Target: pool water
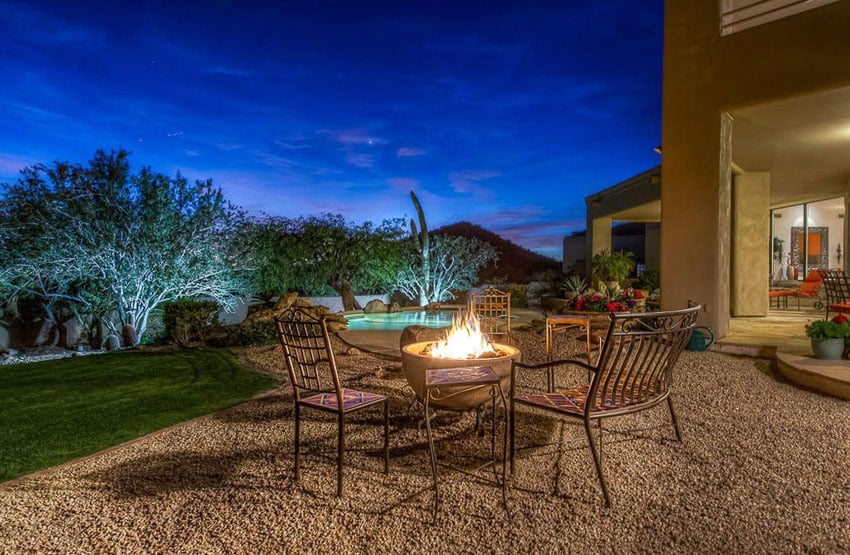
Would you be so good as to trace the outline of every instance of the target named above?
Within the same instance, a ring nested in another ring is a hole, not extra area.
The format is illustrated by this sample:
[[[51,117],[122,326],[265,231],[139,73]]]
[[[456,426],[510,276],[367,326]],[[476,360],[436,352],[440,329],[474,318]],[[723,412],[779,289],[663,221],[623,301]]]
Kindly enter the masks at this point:
[[[354,314],[345,316],[349,330],[401,330],[408,326],[416,325],[434,328],[447,327],[451,325],[452,316],[458,312],[454,310],[441,310],[439,311],[404,311],[391,313]]]

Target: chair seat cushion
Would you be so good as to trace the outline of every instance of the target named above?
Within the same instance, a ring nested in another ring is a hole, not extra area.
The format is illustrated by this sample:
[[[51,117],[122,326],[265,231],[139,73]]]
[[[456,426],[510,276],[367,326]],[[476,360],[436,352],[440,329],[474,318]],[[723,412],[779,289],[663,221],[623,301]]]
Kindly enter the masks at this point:
[[[514,401],[577,416],[584,415],[585,407],[588,397],[589,385],[554,393],[538,393],[527,395],[517,395]],[[602,396],[597,391],[597,402],[590,409],[591,414],[614,410],[622,410],[624,406],[646,402],[646,397],[639,397],[632,400],[618,393],[616,403],[609,406],[603,402]],[[612,393],[613,388],[609,388],[609,392]],[[646,393],[645,386],[642,392]],[[611,394],[607,397],[611,399]]]
[[[769,297],[774,298],[788,296],[795,296],[798,292],[795,290],[775,290],[773,291],[769,291]]]
[[[343,388],[342,393],[343,412],[355,410],[382,402],[386,399],[386,396],[378,394],[351,389]],[[340,409],[337,396],[335,392],[324,392],[301,399],[302,404],[310,405],[321,409],[334,411],[338,412]]]
[[[829,305],[829,311],[840,312],[850,312],[850,303],[833,303]]]

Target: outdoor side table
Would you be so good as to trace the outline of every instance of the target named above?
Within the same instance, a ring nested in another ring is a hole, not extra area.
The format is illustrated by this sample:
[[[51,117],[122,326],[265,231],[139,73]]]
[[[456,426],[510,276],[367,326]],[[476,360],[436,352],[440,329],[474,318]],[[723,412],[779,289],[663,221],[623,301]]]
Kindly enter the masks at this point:
[[[454,469],[481,479],[475,473],[489,467],[493,469],[495,477],[493,482],[501,486],[503,504],[510,519],[510,511],[507,503],[506,486],[506,470],[508,427],[508,403],[497,374],[491,367],[464,367],[426,370],[424,394],[425,418],[431,460],[434,494],[433,518],[436,520],[439,508],[439,498],[437,460],[428,410],[430,401],[440,401],[452,396],[478,388],[489,388],[492,401],[490,443],[490,460],[472,470]],[[496,468],[498,462],[495,451],[496,407],[497,398],[501,399],[505,414],[503,429],[503,435],[501,465],[501,480],[499,480]],[[452,393],[441,395],[440,387],[453,387]],[[456,386],[462,386],[463,390],[457,390]]]
[[[591,326],[591,316],[587,315],[581,315],[571,314],[569,315],[554,315],[546,317],[546,330],[545,334],[547,359],[551,360],[553,356],[553,352],[554,333],[578,327],[580,331],[585,332],[586,342],[586,354],[588,363],[592,365],[591,343],[592,345]],[[554,392],[554,370],[550,368],[547,374],[548,388],[549,392]]]

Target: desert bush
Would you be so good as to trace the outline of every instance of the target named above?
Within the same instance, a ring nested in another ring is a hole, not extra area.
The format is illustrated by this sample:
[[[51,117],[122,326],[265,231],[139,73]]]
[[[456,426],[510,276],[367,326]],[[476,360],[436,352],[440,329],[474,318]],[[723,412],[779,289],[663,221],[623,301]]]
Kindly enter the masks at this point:
[[[228,326],[223,329],[224,334],[221,340],[222,346],[237,347],[274,344],[278,341],[278,336],[273,322],[269,320],[256,320],[233,326]]]
[[[218,303],[211,301],[202,301],[187,299],[180,299],[164,305],[164,325],[169,336],[181,347],[188,347],[193,339],[197,339],[203,343],[218,324],[218,314],[220,310]]]

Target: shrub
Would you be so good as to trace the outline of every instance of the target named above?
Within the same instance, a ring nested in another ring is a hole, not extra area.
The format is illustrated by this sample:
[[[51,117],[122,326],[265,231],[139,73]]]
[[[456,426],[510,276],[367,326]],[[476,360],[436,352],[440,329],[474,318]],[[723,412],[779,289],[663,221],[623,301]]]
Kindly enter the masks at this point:
[[[652,270],[645,270],[637,279],[634,285],[637,288],[647,290],[651,292],[661,287],[660,286],[660,275],[658,271]]]
[[[273,322],[269,320],[254,320],[256,321],[246,322],[240,325],[230,326],[224,328],[224,336],[222,339],[223,346],[237,347],[272,344],[278,341],[278,336]]]
[[[528,294],[527,296],[528,286],[524,284],[511,283],[509,291],[511,295],[511,306],[518,308],[528,308]]]
[[[202,301],[187,299],[181,299],[164,305],[164,322],[167,333],[180,347],[187,347],[195,337],[203,343],[218,324],[218,314],[220,310],[218,303],[211,301]]]

